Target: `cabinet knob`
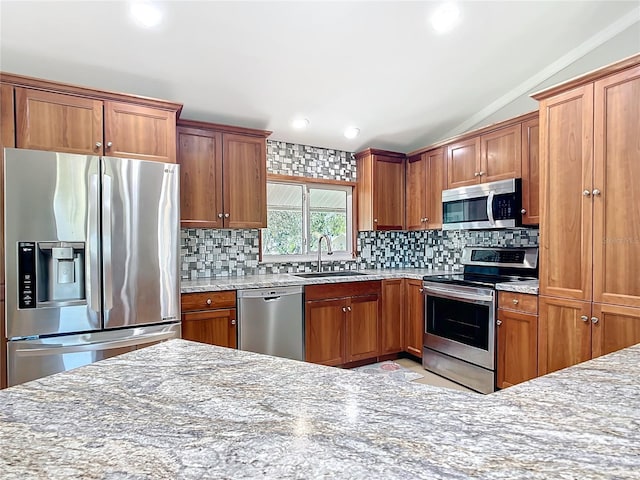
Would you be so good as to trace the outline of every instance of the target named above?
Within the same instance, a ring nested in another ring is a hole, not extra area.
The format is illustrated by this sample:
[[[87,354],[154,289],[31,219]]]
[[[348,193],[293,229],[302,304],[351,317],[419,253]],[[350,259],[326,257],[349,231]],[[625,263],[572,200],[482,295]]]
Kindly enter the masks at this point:
[[[229,218],[230,216],[230,214],[229,213],[225,213],[224,216],[225,218]]]
[[[377,217],[376,219],[375,217],[373,220],[374,223],[377,223],[378,221]]]
[[[223,213],[218,213],[218,218],[223,218]]]
[[[525,215],[527,213],[526,209],[522,208],[520,213],[523,215]]]
[[[207,305],[211,305],[212,303],[212,301],[209,297],[206,301],[206,302]]]
[[[519,300],[517,299],[513,299],[512,301],[514,305],[517,305],[519,302]]]
[[[422,289],[421,287],[419,290],[420,293],[423,293],[424,291],[423,287]]]
[[[346,309],[346,307],[342,307],[342,311],[344,312],[348,311]]]
[[[100,142],[96,142],[95,145],[96,148],[100,148],[102,147],[102,143]]]
[[[485,174],[485,172],[481,171],[479,172],[479,176],[484,176]]]
[[[583,192],[583,196],[588,197],[592,194],[591,193],[589,190],[585,189]]]
[[[109,148],[113,146],[111,145],[113,145],[111,141],[110,141],[106,143],[106,147]]]
[[[479,172],[475,172],[474,175],[476,177],[480,176],[480,173]]]
[[[601,192],[599,189],[594,189],[592,193],[594,197],[595,196],[600,196]]]
[[[348,313],[349,311],[350,313],[352,309],[349,305],[347,308]]]
[[[496,323],[499,327],[502,323],[502,321],[498,319],[496,322]]]
[[[234,319],[231,320],[231,325],[236,325],[236,320]]]
[[[599,321],[600,320],[596,317],[591,317],[591,321],[593,324],[597,324]]]
[[[424,221],[427,222],[429,222],[429,218],[427,217],[425,217]]]
[[[579,318],[584,322],[588,322],[589,320],[588,316],[584,315],[583,315]]]

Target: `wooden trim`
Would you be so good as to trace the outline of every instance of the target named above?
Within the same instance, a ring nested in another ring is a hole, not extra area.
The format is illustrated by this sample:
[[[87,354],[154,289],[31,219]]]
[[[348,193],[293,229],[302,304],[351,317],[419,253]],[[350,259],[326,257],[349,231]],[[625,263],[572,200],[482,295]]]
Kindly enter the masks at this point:
[[[529,96],[538,101],[572,89],[587,83],[590,83],[620,71],[640,65],[640,53],[639,53],[597,69],[576,77],[554,86],[534,93]]]
[[[368,155],[378,155],[388,157],[394,157],[403,160],[407,156],[403,153],[391,151],[383,150],[379,149],[367,148],[366,150],[359,152],[355,154],[355,158],[358,159],[364,157]]]
[[[107,100],[147,106],[164,110],[175,111],[178,117],[184,106],[180,103],[138,95],[100,90],[93,88],[29,77],[5,72],[0,72],[0,82],[6,83],[19,87],[23,87],[56,93],[61,93],[69,95],[73,95],[101,100]]]
[[[490,132],[535,118],[539,115],[538,110],[525,114],[483,127],[474,130],[468,131],[453,137],[448,138],[417,150],[409,152],[405,155],[410,156],[418,155],[427,151],[441,147],[447,146],[448,144],[461,141],[475,136],[479,136]]]
[[[266,138],[272,133],[271,131],[234,126],[207,122],[184,119],[180,119],[176,122],[178,127],[185,127],[210,130],[214,130],[225,133],[236,134]]]
[[[345,181],[341,180],[327,179],[299,176],[283,175],[279,174],[267,173],[267,181],[272,181],[291,182],[309,184],[324,184],[346,186],[356,187],[356,182]]]

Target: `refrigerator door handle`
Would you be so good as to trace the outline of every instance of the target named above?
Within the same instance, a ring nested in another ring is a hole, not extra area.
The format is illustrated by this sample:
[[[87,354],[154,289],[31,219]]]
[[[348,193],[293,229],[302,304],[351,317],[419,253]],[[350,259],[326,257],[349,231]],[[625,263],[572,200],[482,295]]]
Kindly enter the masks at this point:
[[[105,311],[110,311],[113,307],[112,257],[112,198],[113,192],[111,175],[103,175],[103,198],[102,202],[103,224],[103,254],[104,296],[104,307]]]
[[[46,345],[36,348],[17,348],[14,353],[18,356],[37,356],[58,355],[70,353],[95,351],[115,349],[132,346],[142,346],[147,344],[161,341],[176,338],[175,332],[171,331],[167,332],[163,332],[144,334],[121,340],[90,342],[81,344],[65,346],[55,345]]]
[[[99,255],[99,224],[98,213],[99,191],[99,175],[95,174],[90,177],[90,196],[88,204],[88,232],[89,254],[89,268],[88,275],[90,300],[89,298],[89,308],[98,314],[101,308],[100,301],[99,267],[98,263]]]

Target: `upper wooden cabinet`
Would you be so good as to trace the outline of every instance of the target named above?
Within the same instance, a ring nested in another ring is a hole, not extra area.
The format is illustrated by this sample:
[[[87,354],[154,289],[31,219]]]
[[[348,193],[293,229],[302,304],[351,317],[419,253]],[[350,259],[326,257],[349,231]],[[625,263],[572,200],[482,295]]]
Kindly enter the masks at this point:
[[[534,117],[522,123],[522,223],[525,225],[535,225],[539,224],[540,209],[539,192],[540,188],[539,159],[539,114]]]
[[[444,160],[444,153],[442,148],[438,148],[407,158],[406,169],[406,230],[438,229],[442,227],[442,191],[446,182],[446,166]]]
[[[481,183],[521,177],[521,124],[517,123],[478,136],[465,139],[447,146],[447,167],[448,177],[447,188],[453,188]]]
[[[640,148],[637,139],[640,128],[640,64],[597,80],[542,99],[540,106],[542,209],[541,214],[540,291],[545,295],[636,307],[640,307],[640,283],[637,278],[640,267],[640,244],[638,230],[640,223],[640,209],[634,207],[640,204]]]
[[[177,138],[178,162],[181,167],[181,223],[184,227],[217,228],[266,228],[266,137],[272,132],[199,122],[180,119],[178,123]]]
[[[400,153],[371,149],[356,154],[357,168],[357,186],[358,230],[402,230],[404,226],[405,184],[405,155]]]
[[[176,163],[175,126],[182,104],[126,94],[110,92],[10,74],[1,73],[0,81],[15,88],[16,147],[21,148],[64,152],[88,155],[100,155]]]

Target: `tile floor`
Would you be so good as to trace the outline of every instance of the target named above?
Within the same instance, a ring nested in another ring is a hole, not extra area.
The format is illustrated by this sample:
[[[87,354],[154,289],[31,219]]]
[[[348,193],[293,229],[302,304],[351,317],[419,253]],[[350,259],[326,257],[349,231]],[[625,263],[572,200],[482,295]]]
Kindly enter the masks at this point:
[[[413,381],[415,383],[419,383],[463,391],[477,393],[465,387],[430,372],[424,369],[421,364],[407,358],[401,358],[393,361],[408,369],[417,372],[425,376]]]

